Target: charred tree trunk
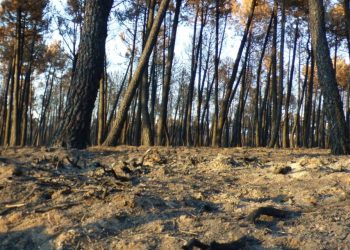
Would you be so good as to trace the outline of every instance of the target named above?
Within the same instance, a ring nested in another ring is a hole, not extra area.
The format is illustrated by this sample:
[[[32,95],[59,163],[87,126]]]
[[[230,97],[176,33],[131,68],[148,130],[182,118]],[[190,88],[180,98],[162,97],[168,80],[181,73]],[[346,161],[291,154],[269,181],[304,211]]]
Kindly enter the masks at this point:
[[[127,114],[128,110],[136,91],[141,76],[144,69],[147,65],[153,48],[155,45],[157,36],[161,25],[167,10],[170,0],[163,0],[159,6],[158,13],[155,19],[151,30],[144,49],[141,56],[138,66],[129,84],[124,97],[120,105],[116,118],[110,131],[103,145],[106,146],[110,146],[116,144],[117,140],[120,136]]]
[[[350,57],[350,1],[348,0],[344,0],[343,3],[344,12],[345,16],[346,28],[346,33],[347,45],[349,57]],[[350,129],[350,75],[348,78],[347,90],[346,105],[346,121],[348,129]]]
[[[299,77],[299,93],[297,106],[297,110],[295,115],[294,124],[292,131],[292,141],[293,147],[298,147],[301,145],[300,126],[300,114],[305,94],[305,93],[309,71],[310,60],[311,58],[311,53],[308,53],[308,56],[306,62],[306,70],[305,77],[300,91],[301,73],[301,60],[299,55],[299,73],[298,71]],[[308,50],[310,39],[310,35],[306,46]]]
[[[17,10],[16,44],[16,55],[15,59],[14,76],[13,89],[12,96],[13,94],[12,103],[11,128],[10,139],[10,146],[14,146],[18,145],[19,141],[19,115],[18,117],[19,109],[18,105],[19,103],[19,91],[20,87],[21,65],[21,61],[20,59],[22,55],[22,49],[21,51],[22,45],[22,11],[20,6]]]
[[[164,145],[165,140],[164,136],[166,133],[167,127],[168,105],[169,96],[171,80],[174,55],[176,38],[177,34],[177,29],[179,21],[180,12],[182,0],[176,0],[176,6],[174,18],[172,26],[172,31],[168,51],[165,68],[165,75],[162,92],[162,99],[160,111],[160,115],[157,134],[157,145]]]
[[[233,126],[232,145],[232,146],[236,147],[238,146],[242,146],[242,136],[241,138],[242,123],[244,104],[244,99],[246,91],[247,79],[248,72],[247,68],[249,68],[248,64],[249,60],[251,41],[252,39],[251,34],[250,34],[248,38],[248,44],[246,50],[245,57],[245,61],[242,68],[242,75],[238,78],[242,77],[242,81],[239,98],[239,102],[236,110],[235,115]],[[230,98],[233,99],[234,95]]]
[[[312,43],[318,70],[318,75],[321,88],[324,95],[325,109],[328,121],[330,122],[331,142],[331,150],[333,154],[350,154],[348,131],[343,111],[343,106],[337,86],[336,78],[332,63],[330,56],[328,44],[326,37],[324,11],[323,0],[308,0],[310,12],[309,14],[310,18],[310,25],[311,29]]]
[[[13,58],[9,61],[8,68],[8,74],[6,80],[4,93],[3,98],[4,98],[2,114],[2,124],[0,133],[2,140],[3,145],[8,145],[8,141],[9,137],[8,133],[9,125],[7,122],[10,122],[9,111],[10,113],[11,105],[11,101],[10,99],[8,104],[8,97],[10,92],[11,94],[11,82],[13,70],[13,66],[14,60]],[[6,119],[8,118],[9,120]]]
[[[85,7],[85,15],[84,24],[81,36],[81,41],[79,46],[77,63],[72,82],[68,92],[65,114],[65,118],[57,132],[53,143],[75,148],[84,148],[89,144],[91,117],[99,86],[99,82],[104,68],[105,45],[107,34],[107,27],[108,17],[114,0],[87,0]]]
[[[218,119],[219,111],[219,59],[219,31],[220,25],[219,27],[220,17],[220,1],[216,1],[215,12],[215,59],[214,64],[215,62],[214,69],[214,73],[215,89],[214,94],[215,92],[214,99],[215,97],[214,102],[215,115],[213,125],[213,131],[217,130]],[[212,141],[215,142],[215,140]]]
[[[276,144],[279,145],[279,135],[281,120],[282,113],[283,95],[284,70],[284,53],[285,31],[286,16],[285,5],[285,1],[287,0],[281,0],[281,13],[282,17],[281,24],[281,34],[280,49],[279,53],[280,57],[279,64],[279,72],[278,85],[276,90],[277,96],[277,101],[278,101],[276,106],[277,110],[277,115],[275,112],[275,118],[277,119],[273,119],[273,124],[271,134],[271,138],[269,146],[272,147],[276,146]]]
[[[187,100],[185,113],[184,120],[184,131],[183,135],[184,143],[187,147],[193,144],[192,139],[191,127],[192,123],[192,108],[194,92],[194,88],[196,77],[200,52],[203,38],[203,31],[206,24],[207,20],[208,9],[206,7],[205,12],[205,14],[202,10],[201,17],[201,24],[199,33],[198,42],[193,42],[195,43],[193,45],[191,69],[191,73]],[[194,33],[194,41],[195,41],[195,37],[196,35]],[[196,28],[195,31],[196,33]]]
[[[278,134],[278,128],[276,128],[277,124],[278,114],[278,108],[277,87],[277,3],[275,0],[275,4],[274,9],[275,13],[274,28],[272,45],[271,62],[271,73],[272,77],[271,84],[271,91],[272,105],[273,105],[271,113],[271,134],[270,138],[269,147],[274,147],[276,143],[277,138],[276,137],[276,130]]]
[[[298,19],[297,21],[295,31],[294,41],[293,48],[293,53],[291,65],[290,76],[288,83],[287,96],[286,95],[285,114],[284,120],[283,135],[283,147],[286,148],[290,147],[289,132],[289,112],[290,100],[291,96],[293,79],[295,66],[296,53],[298,37],[299,35],[299,29],[298,24],[299,26]]]
[[[31,81],[32,68],[32,64],[33,56],[32,58],[34,47],[34,40],[33,40],[31,52],[31,57],[27,71],[25,75],[24,84],[23,96],[22,111],[21,133],[20,143],[20,146],[24,147],[27,143],[27,133],[28,117],[29,97],[30,99],[29,93],[30,95]]]
[[[233,85],[236,79],[237,74],[240,62],[242,55],[248,36],[251,25],[253,18],[257,0],[253,0],[251,4],[251,8],[250,9],[248,18],[243,36],[240,45],[234,65],[230,79],[228,83],[226,92],[223,100],[221,106],[218,119],[217,125],[213,132],[212,140],[214,140],[212,144],[215,146],[221,146],[221,138],[224,125],[227,118],[227,114],[229,110],[232,91]]]
[[[263,64],[263,60],[265,55],[265,53],[269,39],[269,37],[272,25],[274,18],[274,12],[272,12],[269,24],[267,28],[267,29],[263,46],[261,54],[259,61],[257,73],[257,81],[256,85],[255,102],[254,124],[255,132],[255,146],[259,147],[260,146],[261,136],[261,129],[262,121],[258,118],[260,118],[259,111],[259,103],[260,89],[261,73]]]
[[[140,98],[141,106],[142,123],[141,121],[142,131],[141,135],[142,139],[142,145],[148,146],[152,146],[154,144],[153,139],[153,132],[151,126],[151,121],[148,107],[149,95],[149,89],[150,85],[149,78],[148,65],[144,68],[141,80],[141,100]],[[144,35],[144,41],[143,50],[144,48],[154,21],[154,16],[156,1],[154,0],[149,0],[148,13],[146,28],[146,31]]]
[[[314,83],[315,62],[314,54],[312,50],[311,53],[311,68],[310,77],[308,81],[307,94],[306,93],[305,107],[303,125],[303,132],[302,141],[303,147],[308,147],[309,142],[310,138],[310,129],[312,110],[312,102]]]
[[[267,76],[267,81],[265,89],[261,107],[259,113],[259,121],[261,122],[260,126],[261,131],[261,135],[259,139],[259,144],[262,146],[266,146],[267,142],[267,138],[268,124],[267,119],[269,114],[268,109],[269,103],[268,105],[269,99],[270,88],[271,82],[272,64],[269,65],[269,70]]]
[[[100,145],[102,144],[104,137],[106,126],[105,116],[106,118],[106,108],[105,104],[106,92],[105,85],[106,79],[106,75],[107,74],[103,73],[99,84],[99,93],[98,120],[97,140],[97,144]]]

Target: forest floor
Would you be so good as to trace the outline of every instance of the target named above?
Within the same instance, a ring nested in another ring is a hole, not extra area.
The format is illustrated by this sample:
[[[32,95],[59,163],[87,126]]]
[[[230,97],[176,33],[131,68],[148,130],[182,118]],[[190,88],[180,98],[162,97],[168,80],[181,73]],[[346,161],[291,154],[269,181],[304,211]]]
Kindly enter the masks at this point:
[[[350,157],[330,156],[329,151],[316,149],[311,150],[301,149],[295,150],[235,148],[231,149],[196,148],[142,148],[121,146],[114,148],[91,148],[87,150],[67,150],[48,148],[0,149],[0,249],[163,249],[167,250],[180,249],[193,237],[207,244],[213,241],[224,243],[234,242],[240,238],[240,249],[350,249]],[[272,207],[278,209],[276,214],[259,214]]]

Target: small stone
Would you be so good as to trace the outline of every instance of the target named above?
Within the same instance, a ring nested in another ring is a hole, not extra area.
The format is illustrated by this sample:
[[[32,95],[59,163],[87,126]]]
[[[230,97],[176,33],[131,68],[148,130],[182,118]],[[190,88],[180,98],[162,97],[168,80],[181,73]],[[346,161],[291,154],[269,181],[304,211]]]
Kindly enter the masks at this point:
[[[275,174],[281,174],[285,175],[292,171],[292,168],[289,166],[286,166],[282,167],[275,167],[274,171],[272,172]]]
[[[195,199],[200,200],[204,200],[204,195],[200,192],[196,192],[198,193],[194,193],[193,196]]]

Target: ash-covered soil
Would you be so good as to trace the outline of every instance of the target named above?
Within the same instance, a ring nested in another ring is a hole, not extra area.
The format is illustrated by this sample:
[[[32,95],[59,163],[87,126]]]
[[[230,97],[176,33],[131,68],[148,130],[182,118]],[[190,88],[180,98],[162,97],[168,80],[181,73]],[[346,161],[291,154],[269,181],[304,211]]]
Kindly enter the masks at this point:
[[[180,249],[194,237],[207,245],[214,241],[220,243],[230,243],[244,237],[237,249],[350,249],[350,157],[331,156],[327,150],[289,150],[236,148],[230,149],[196,148],[142,148],[124,146],[113,148],[92,148],[83,151],[46,148],[1,149],[0,162],[0,249],[163,249],[167,250]],[[259,214],[259,210],[278,208],[282,215]]]

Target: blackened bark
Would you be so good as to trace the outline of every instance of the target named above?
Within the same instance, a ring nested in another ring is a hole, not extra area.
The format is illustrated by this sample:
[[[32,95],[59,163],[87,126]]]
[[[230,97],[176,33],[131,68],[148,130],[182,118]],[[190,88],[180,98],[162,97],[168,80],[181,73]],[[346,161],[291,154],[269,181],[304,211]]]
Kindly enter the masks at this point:
[[[324,108],[330,125],[331,139],[331,152],[334,154],[348,154],[350,153],[348,132],[343,111],[343,107],[340,95],[337,86],[336,78],[332,63],[330,56],[328,44],[326,37],[325,22],[323,0],[308,0],[309,6],[310,12],[309,12],[312,43],[318,70],[318,75],[320,84],[324,97]]]
[[[281,0],[281,13],[282,17],[281,24],[281,34],[280,49],[279,53],[280,57],[279,66],[279,72],[278,85],[276,90],[277,96],[277,100],[278,100],[276,108],[277,108],[277,114],[275,114],[275,119],[273,119],[273,123],[271,134],[271,138],[269,146],[272,147],[276,146],[276,144],[279,144],[279,135],[281,119],[282,114],[283,94],[284,71],[284,52],[285,32],[286,14],[285,5],[285,1],[287,0]],[[277,17],[277,12],[276,15]]]
[[[20,6],[17,10],[17,24],[16,30],[17,28],[16,41],[16,55],[15,59],[14,76],[13,89],[12,96],[13,94],[12,103],[11,128],[10,139],[10,146],[15,146],[19,144],[19,109],[18,105],[19,101],[19,97],[20,81],[21,72],[22,40],[22,11]]]
[[[222,131],[227,118],[227,114],[229,109],[232,91],[233,86],[236,79],[237,74],[240,62],[244,48],[246,43],[253,18],[257,1],[258,0],[252,0],[251,6],[244,33],[241,41],[237,56],[235,61],[230,79],[227,85],[227,89],[223,100],[221,106],[217,123],[216,129],[214,129],[212,138],[213,142],[213,146],[220,146],[221,142]]]
[[[299,97],[296,114],[295,113],[294,125],[292,131],[292,146],[294,147],[298,147],[301,145],[300,126],[300,114],[301,108],[305,94],[305,92],[307,84],[308,81],[307,81],[309,73],[309,67],[310,63],[311,53],[309,53],[306,63],[306,68],[305,77],[303,83],[301,92]],[[299,75],[300,73],[300,63],[299,61]],[[309,46],[309,42],[308,40],[307,47]]]
[[[141,122],[142,128],[142,145],[148,146],[152,146],[154,144],[153,139],[153,132],[151,126],[151,121],[148,107],[150,82],[149,81],[149,74],[147,65],[143,71],[141,82],[141,98],[140,100],[141,104],[142,124]],[[153,24],[154,18],[155,7],[156,1],[154,0],[150,0],[148,6],[148,12],[146,30],[144,34],[144,39],[143,50],[151,29]]]
[[[13,58],[9,60],[8,69],[8,74],[4,84],[5,87],[3,97],[3,105],[2,114],[1,118],[2,118],[1,126],[0,135],[3,145],[7,145],[8,143],[9,136],[8,131],[9,124],[6,123],[9,122],[10,124],[10,119],[9,114],[11,106],[11,101],[8,108],[8,98],[9,92],[11,93],[10,89],[11,81],[12,76],[14,59]]]
[[[269,147],[274,147],[276,142],[275,132],[279,130],[276,128],[277,124],[278,114],[278,109],[277,88],[277,24],[278,26],[277,19],[277,1],[275,0],[275,4],[274,8],[275,14],[274,24],[273,39],[272,43],[271,64],[271,91],[272,105],[273,105],[271,113],[271,135],[269,145]]]
[[[157,145],[164,145],[164,135],[166,131],[166,127],[167,111],[169,95],[171,80],[172,74],[172,70],[174,54],[176,38],[180,12],[182,0],[176,0],[176,6],[175,13],[173,22],[169,48],[168,49],[168,53],[166,61],[165,70],[165,75],[163,87],[162,92],[162,101],[160,111],[160,116],[157,134]]]
[[[255,145],[258,146],[262,146],[260,145],[261,137],[261,123],[262,121],[258,118],[260,117],[259,112],[259,104],[260,88],[261,74],[264,56],[265,56],[265,53],[269,39],[272,25],[274,18],[274,12],[272,12],[270,20],[267,29],[263,46],[261,54],[259,61],[257,73],[257,81],[256,85],[255,102],[254,124],[255,130]]]
[[[302,141],[303,147],[308,147],[310,136],[310,129],[312,110],[312,102],[314,83],[315,62],[314,54],[312,50],[311,52],[311,70],[310,77],[308,83],[306,98],[305,103],[305,107],[303,125],[303,134]]]
[[[235,113],[235,117],[233,125],[233,127],[232,146],[236,147],[237,146],[242,146],[241,130],[242,126],[242,122],[244,107],[244,99],[246,91],[247,79],[248,72],[247,68],[250,66],[248,66],[250,51],[250,49],[252,37],[251,32],[248,38],[248,44],[246,50],[245,56],[245,60],[242,69],[242,74],[240,78],[242,77],[242,81],[239,98],[239,102]],[[230,98],[233,99],[233,96]]]
[[[127,114],[128,110],[136,91],[141,76],[145,66],[147,65],[153,48],[156,42],[156,39],[161,25],[167,10],[170,0],[163,0],[160,5],[159,9],[148,38],[145,47],[143,51],[137,68],[129,84],[122,102],[118,111],[118,113],[111,129],[103,145],[108,146],[115,144],[121,133]]]
[[[85,7],[85,16],[78,53],[78,57],[76,67],[71,85],[68,92],[65,114],[65,118],[57,132],[53,143],[75,148],[85,148],[89,142],[91,118],[99,86],[99,81],[104,69],[105,43],[107,36],[107,27],[108,17],[114,0],[87,0]]]
[[[348,0],[344,0],[343,3],[344,13],[345,15],[346,31],[347,45],[349,57],[350,57],[350,1]],[[347,92],[346,103],[346,122],[349,130],[350,128],[350,75],[348,78]]]
[[[289,132],[289,112],[290,100],[291,96],[293,79],[295,66],[296,53],[298,37],[299,37],[299,29],[298,24],[299,26],[298,19],[297,21],[295,31],[294,41],[293,48],[293,53],[291,67],[290,73],[290,77],[288,83],[287,94],[286,98],[285,111],[284,123],[283,132],[283,138],[282,136],[283,142],[283,147],[285,148],[290,147]]]

